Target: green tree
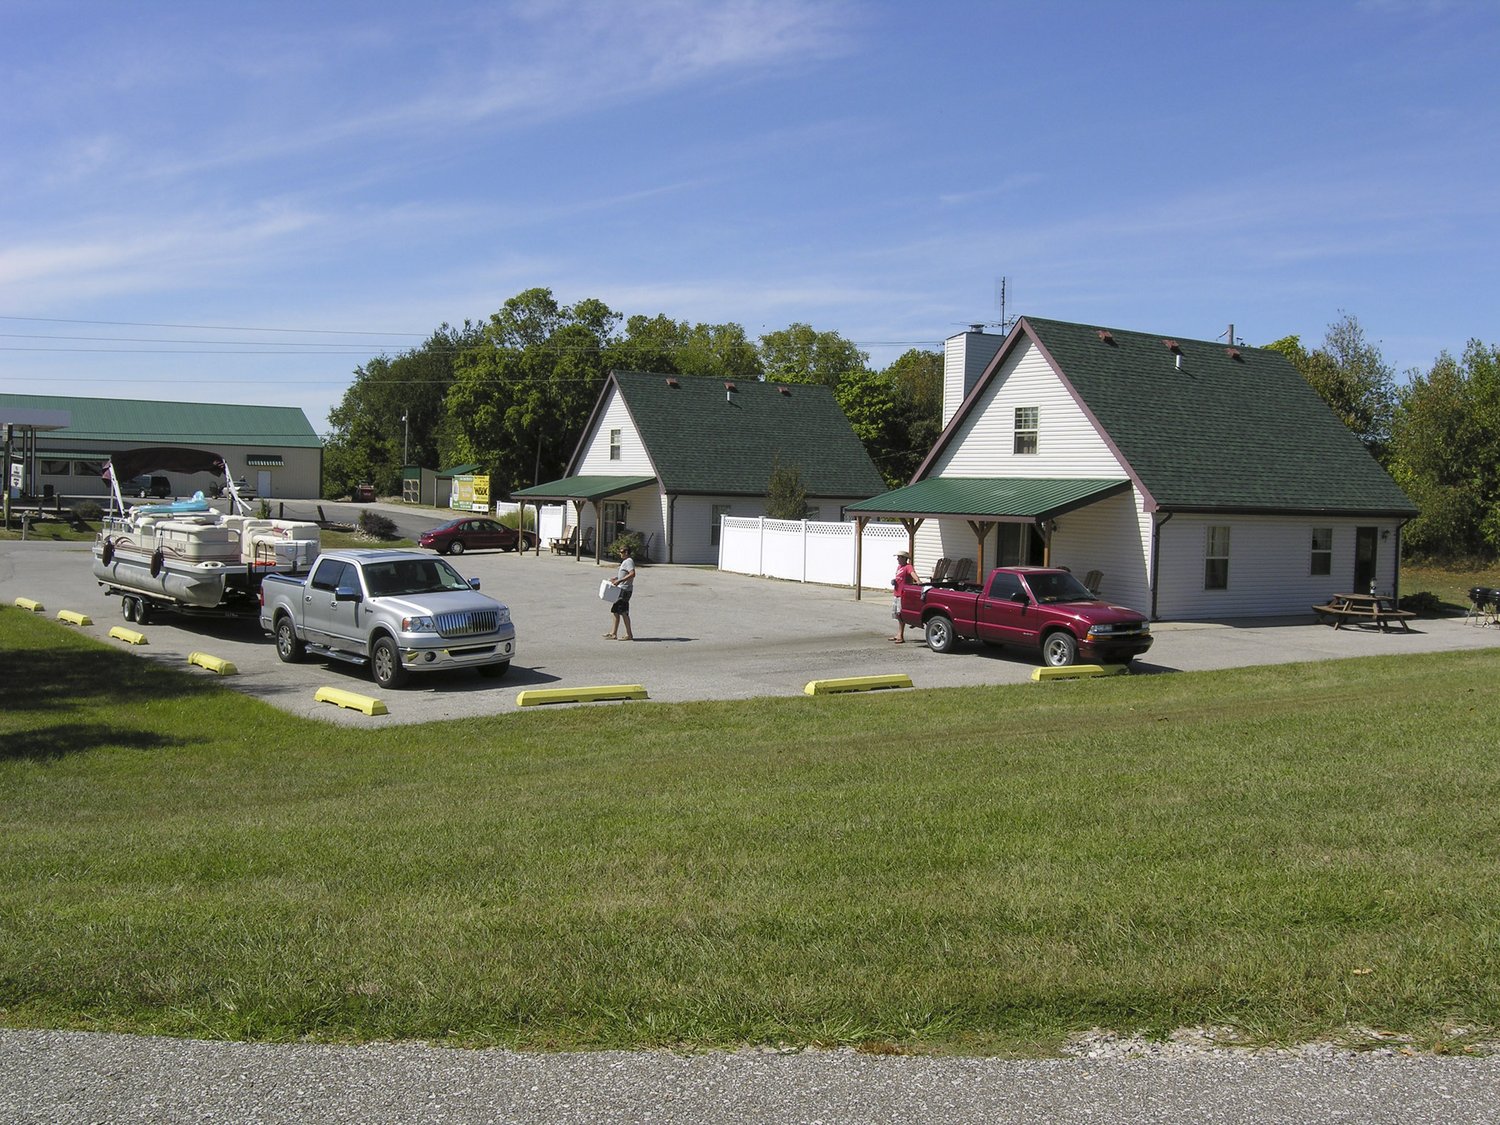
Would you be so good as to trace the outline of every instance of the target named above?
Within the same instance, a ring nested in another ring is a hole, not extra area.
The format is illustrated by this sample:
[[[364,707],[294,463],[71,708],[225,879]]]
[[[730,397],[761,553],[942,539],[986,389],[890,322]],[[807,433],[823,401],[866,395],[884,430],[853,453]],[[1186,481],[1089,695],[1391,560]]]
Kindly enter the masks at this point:
[[[492,490],[498,493],[562,475],[599,393],[609,366],[607,358],[621,316],[592,297],[569,307],[559,304],[549,289],[533,287],[506,301],[484,326],[476,343],[459,354],[446,405],[454,440],[453,457],[481,465],[492,477]]]
[[[712,325],[701,323],[691,325],[659,314],[653,317],[638,315],[627,318],[624,336],[610,349],[610,365],[615,368],[654,372],[752,380],[760,378],[762,373],[760,355],[740,325],[731,323]]]
[[[1425,375],[1413,372],[1408,385],[1400,392],[1392,439],[1392,473],[1422,512],[1408,527],[1404,537],[1414,552],[1442,558],[1494,557],[1500,550],[1500,350],[1471,339],[1459,361],[1444,351]]]
[[[437,467],[448,428],[445,399],[454,377],[454,362],[460,351],[479,340],[479,328],[467,321],[460,329],[444,324],[419,347],[393,357],[379,356],[355,370],[353,383],[330,413],[324,453],[324,485],[329,495],[346,495],[356,483],[368,481],[384,494],[399,493],[403,456],[410,464]]]
[[[760,339],[760,355],[766,379],[773,381],[795,383],[818,383],[835,389],[848,374],[866,368],[869,356],[854,344],[833,331],[817,332],[810,325],[799,322],[781,330],[765,334]]]
[[[835,390],[836,400],[889,486],[897,487],[909,481],[940,433],[943,357],[938,353],[911,349],[880,373],[860,369],[846,375]]]
[[[807,492],[799,466],[782,466],[778,459],[774,464],[769,478],[766,505],[767,518],[789,520],[803,520],[808,514]]]
[[[1353,315],[1344,312],[1339,320],[1328,326],[1322,346],[1309,353],[1295,334],[1265,345],[1285,355],[1342,421],[1383,464],[1387,461],[1396,401],[1395,373],[1376,346],[1367,340],[1361,325]]]

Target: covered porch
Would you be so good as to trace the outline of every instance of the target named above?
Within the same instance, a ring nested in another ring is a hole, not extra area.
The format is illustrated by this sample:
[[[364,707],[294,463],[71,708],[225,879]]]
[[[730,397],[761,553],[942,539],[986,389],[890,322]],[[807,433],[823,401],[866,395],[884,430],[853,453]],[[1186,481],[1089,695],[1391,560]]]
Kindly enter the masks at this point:
[[[1129,479],[944,477],[923,480],[876,497],[846,506],[846,511],[857,523],[856,543],[862,546],[864,526],[872,519],[898,520],[907,531],[909,552],[915,560],[917,532],[927,520],[964,521],[974,536],[976,573],[982,577],[999,560],[986,557],[985,540],[1003,524],[1033,530],[1041,545],[1041,565],[1051,565],[1052,539],[1058,517],[1131,489]]]
[[[585,556],[581,531],[583,527],[582,513],[585,505],[589,505],[594,513],[592,558],[597,565],[602,559],[605,544],[604,505],[610,498],[656,483],[658,478],[651,476],[579,475],[512,491],[511,499],[521,506],[521,520],[524,527],[524,509],[528,503],[539,509],[542,502],[564,502],[573,504],[574,513],[571,552],[576,561]],[[541,543],[538,537],[536,552],[540,553]]]

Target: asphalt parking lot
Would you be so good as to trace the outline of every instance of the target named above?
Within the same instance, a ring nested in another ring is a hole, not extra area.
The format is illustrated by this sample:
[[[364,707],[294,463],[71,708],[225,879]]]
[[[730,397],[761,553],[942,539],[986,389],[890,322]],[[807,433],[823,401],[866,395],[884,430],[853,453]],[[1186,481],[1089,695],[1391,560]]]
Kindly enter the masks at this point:
[[[239,673],[222,682],[289,712],[334,723],[377,726],[500,714],[517,710],[517,692],[531,688],[640,683],[653,701],[669,702],[799,695],[813,679],[905,672],[917,688],[1029,683],[1037,663],[1025,653],[967,645],[945,657],[929,652],[913,630],[906,645],[892,645],[888,594],[870,590],[857,602],[851,590],[755,578],[693,566],[642,566],[633,599],[634,643],[605,640],[611,620],[597,587],[613,568],[544,553],[537,555],[471,553],[452,561],[464,575],[481,579],[482,589],[510,606],[517,628],[518,654],[506,679],[486,680],[469,671],[415,676],[401,692],[378,692],[362,669],[340,663],[280,664],[271,641],[253,622],[159,615],[144,628],[146,647],[111,641],[140,659],[163,661],[209,677],[214,674],[187,663],[188,654],[200,651],[232,661]],[[1136,675],[1393,653],[1500,647],[1500,629],[1478,628],[1450,619],[1415,622],[1411,633],[1331,628],[1306,620],[1157,624],[1154,648],[1137,662]],[[0,605],[11,607],[18,596],[41,602],[50,618],[62,609],[88,614],[93,623],[82,630],[107,641],[110,627],[123,624],[118,598],[106,596],[93,577],[87,544],[0,542]],[[372,717],[313,699],[324,684],[381,698],[390,714]]]

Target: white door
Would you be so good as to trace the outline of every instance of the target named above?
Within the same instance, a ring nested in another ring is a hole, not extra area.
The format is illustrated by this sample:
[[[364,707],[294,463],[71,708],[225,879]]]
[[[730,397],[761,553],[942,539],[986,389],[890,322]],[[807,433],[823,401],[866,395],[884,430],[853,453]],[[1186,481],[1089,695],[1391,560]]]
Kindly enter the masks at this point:
[[[257,472],[256,496],[264,498],[270,496],[272,487],[272,472],[267,469],[262,469]]]

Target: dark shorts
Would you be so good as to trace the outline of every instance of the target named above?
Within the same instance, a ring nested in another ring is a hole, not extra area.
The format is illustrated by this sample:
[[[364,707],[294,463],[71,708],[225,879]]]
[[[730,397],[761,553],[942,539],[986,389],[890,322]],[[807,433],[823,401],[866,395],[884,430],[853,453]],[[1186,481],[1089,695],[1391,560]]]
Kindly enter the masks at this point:
[[[629,610],[631,595],[631,591],[627,589],[622,589],[619,596],[611,605],[610,609],[613,614],[617,615],[628,614]]]

